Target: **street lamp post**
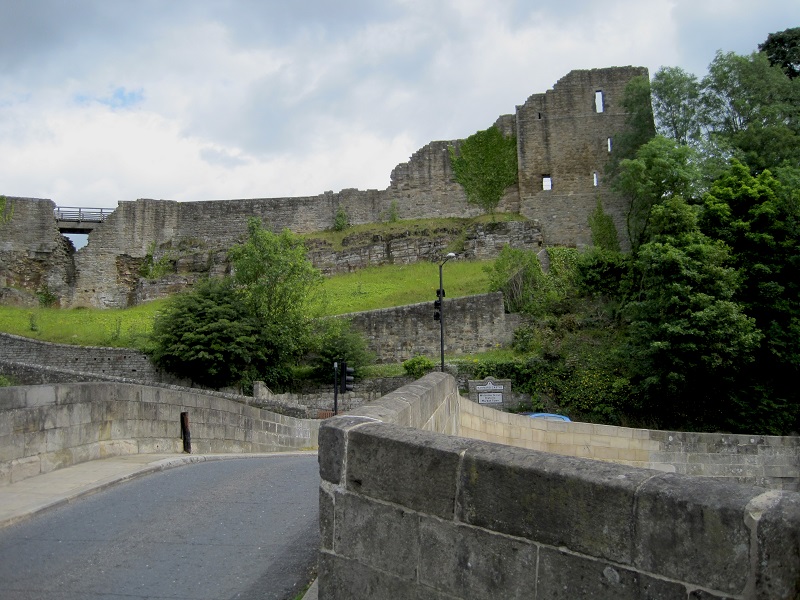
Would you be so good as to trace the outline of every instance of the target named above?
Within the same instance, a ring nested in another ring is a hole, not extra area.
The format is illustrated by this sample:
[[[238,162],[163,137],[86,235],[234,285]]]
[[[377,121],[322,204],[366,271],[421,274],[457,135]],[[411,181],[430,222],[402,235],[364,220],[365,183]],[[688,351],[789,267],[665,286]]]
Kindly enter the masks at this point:
[[[452,252],[447,254],[444,260],[439,265],[439,288],[437,293],[439,304],[440,339],[440,371],[444,373],[444,304],[443,302],[445,294],[443,287],[443,265],[449,260],[457,256]]]

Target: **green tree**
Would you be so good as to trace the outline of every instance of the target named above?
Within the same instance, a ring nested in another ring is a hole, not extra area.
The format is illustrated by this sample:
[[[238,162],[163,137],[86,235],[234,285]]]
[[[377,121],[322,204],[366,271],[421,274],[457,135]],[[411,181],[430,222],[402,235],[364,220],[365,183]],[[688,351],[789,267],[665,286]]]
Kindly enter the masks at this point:
[[[353,329],[351,322],[345,319],[337,317],[318,319],[315,325],[314,348],[312,352],[311,363],[314,369],[315,377],[326,382],[331,375],[334,362],[346,362],[348,367],[354,368],[356,377],[362,376],[363,369],[374,362],[375,356],[368,348],[367,342],[363,335]]]
[[[650,216],[653,207],[665,199],[677,196],[685,198],[695,198],[701,177],[697,164],[695,152],[689,146],[681,146],[677,142],[660,136],[656,136],[639,148],[634,159],[623,160],[620,166],[620,173],[614,183],[615,189],[623,194],[628,201],[627,220],[628,235],[631,247],[634,252],[650,238]]]
[[[791,80],[800,76],[800,27],[795,27],[779,32],[769,34],[765,42],[758,45],[758,50],[765,54],[771,65],[775,65],[781,68]]]
[[[270,359],[259,321],[246,305],[243,297],[228,278],[200,281],[192,290],[171,297],[163,311],[156,317],[148,348],[151,358],[159,367],[178,376],[215,389],[236,385],[245,380],[252,380],[269,366]]]
[[[751,401],[741,407],[762,430],[772,433],[786,432],[800,428],[800,400],[795,383],[800,375],[800,195],[797,187],[790,193],[767,170],[754,177],[740,162],[733,161],[729,171],[713,185],[704,198],[704,211],[701,225],[705,233],[724,242],[732,250],[732,263],[740,272],[743,281],[735,297],[764,335],[747,379],[742,379],[742,385],[750,390]]]
[[[625,113],[625,127],[615,135],[613,142],[613,151],[610,159],[605,169],[609,180],[613,186],[619,174],[622,162],[636,156],[637,150],[645,144],[656,134],[653,117],[650,83],[645,76],[638,76],[631,79],[624,89],[621,101],[621,105]]]
[[[742,366],[750,362],[761,337],[752,319],[745,315],[733,299],[738,283],[738,272],[727,265],[729,258],[726,246],[721,242],[712,240],[700,232],[697,221],[698,207],[689,206],[681,197],[670,197],[652,209],[652,238],[639,249],[632,268],[633,296],[623,311],[629,322],[626,353],[636,389],[643,399],[645,412],[658,420],[660,426],[696,429],[742,429],[748,426],[737,419],[737,376]]]
[[[651,84],[653,99],[653,109],[658,133],[683,145],[695,143],[700,139],[701,133],[700,108],[700,83],[695,75],[689,73],[678,67],[663,67],[654,74]]]
[[[754,173],[787,161],[793,164],[800,162],[800,79],[789,79],[779,66],[771,66],[765,54],[756,52],[748,56],[718,52],[710,65],[708,74],[702,81],[702,92],[703,122],[713,143],[729,148],[743,160]]]
[[[464,188],[468,201],[481,207],[485,212],[493,214],[507,188],[517,183],[518,171],[516,136],[507,137],[495,126],[471,135],[456,147],[450,146],[449,152],[455,178]]]
[[[599,197],[595,209],[588,219],[592,237],[592,242],[593,246],[606,250],[613,251],[620,251],[620,245],[616,227],[611,216],[604,211],[601,201]]]
[[[155,323],[149,349],[154,362],[168,371],[213,388],[239,385],[246,389],[255,379],[261,379],[275,389],[284,389],[290,378],[290,367],[312,346],[312,325],[314,294],[321,282],[321,276],[307,259],[302,242],[287,231],[277,235],[264,229],[258,219],[249,219],[247,241],[232,248],[229,254],[234,276],[202,282],[189,292],[173,297]]]
[[[552,310],[568,298],[575,288],[576,264],[579,256],[576,249],[555,247],[547,249],[549,265],[549,272],[544,272],[536,252],[528,250],[505,246],[492,266],[486,268],[489,278],[489,290],[503,292],[506,309],[510,312],[520,312],[536,315]]]
[[[230,248],[229,255],[233,270],[233,279],[252,312],[260,319],[266,336],[273,341],[276,354],[276,364],[286,364],[301,355],[311,344],[312,324],[323,277],[308,259],[303,241],[287,230],[276,234],[264,228],[259,218],[250,218],[248,222],[248,237],[245,243]]]

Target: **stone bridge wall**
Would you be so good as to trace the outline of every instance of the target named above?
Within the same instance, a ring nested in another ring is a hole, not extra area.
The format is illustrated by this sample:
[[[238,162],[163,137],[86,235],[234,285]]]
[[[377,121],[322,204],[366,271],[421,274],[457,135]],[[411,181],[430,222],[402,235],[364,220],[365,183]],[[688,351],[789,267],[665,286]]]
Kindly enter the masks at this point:
[[[800,437],[678,432],[628,428],[587,423],[551,421],[503,412],[465,400],[460,403],[460,436],[562,455],[594,459],[667,472],[715,478],[780,490],[800,492]]]
[[[216,394],[175,387],[157,387],[118,383],[80,383],[0,388],[0,486],[89,460],[125,454],[183,452],[179,414],[187,411],[190,424],[192,451],[196,453],[239,453],[284,451],[317,448],[319,421],[295,418],[272,413]]]
[[[800,591],[800,494],[553,454],[437,433],[458,433],[460,427],[448,418],[426,432],[414,426],[438,404],[430,392],[456,388],[447,376],[436,372],[368,407],[325,421],[320,432],[320,521],[319,596],[331,600],[439,598],[481,600],[487,598],[712,600],[797,598]],[[440,405],[452,412],[450,397],[438,393]]]

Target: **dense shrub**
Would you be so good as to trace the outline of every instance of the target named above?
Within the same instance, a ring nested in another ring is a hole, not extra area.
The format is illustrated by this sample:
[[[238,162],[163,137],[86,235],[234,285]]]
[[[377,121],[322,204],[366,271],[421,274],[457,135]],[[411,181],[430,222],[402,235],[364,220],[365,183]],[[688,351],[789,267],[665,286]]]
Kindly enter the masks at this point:
[[[436,364],[430,359],[424,356],[419,355],[407,360],[403,363],[403,367],[407,375],[416,379],[423,377],[427,373],[432,371],[436,368]]]

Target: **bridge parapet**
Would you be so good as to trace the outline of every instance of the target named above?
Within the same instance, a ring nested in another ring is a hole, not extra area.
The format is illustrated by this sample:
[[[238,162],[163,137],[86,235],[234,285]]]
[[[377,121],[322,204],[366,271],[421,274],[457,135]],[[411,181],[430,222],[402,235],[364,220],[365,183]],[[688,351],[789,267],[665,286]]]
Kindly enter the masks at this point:
[[[437,433],[446,429],[437,425],[423,432],[417,424],[434,422],[423,415],[438,405],[448,411],[442,392],[448,392],[446,376],[436,372],[372,405],[324,422],[319,434],[320,488],[320,517],[319,596],[331,599],[447,598],[465,600],[489,598],[586,598],[615,600],[711,598],[749,600],[796,597],[800,580],[800,494],[554,454]]]

